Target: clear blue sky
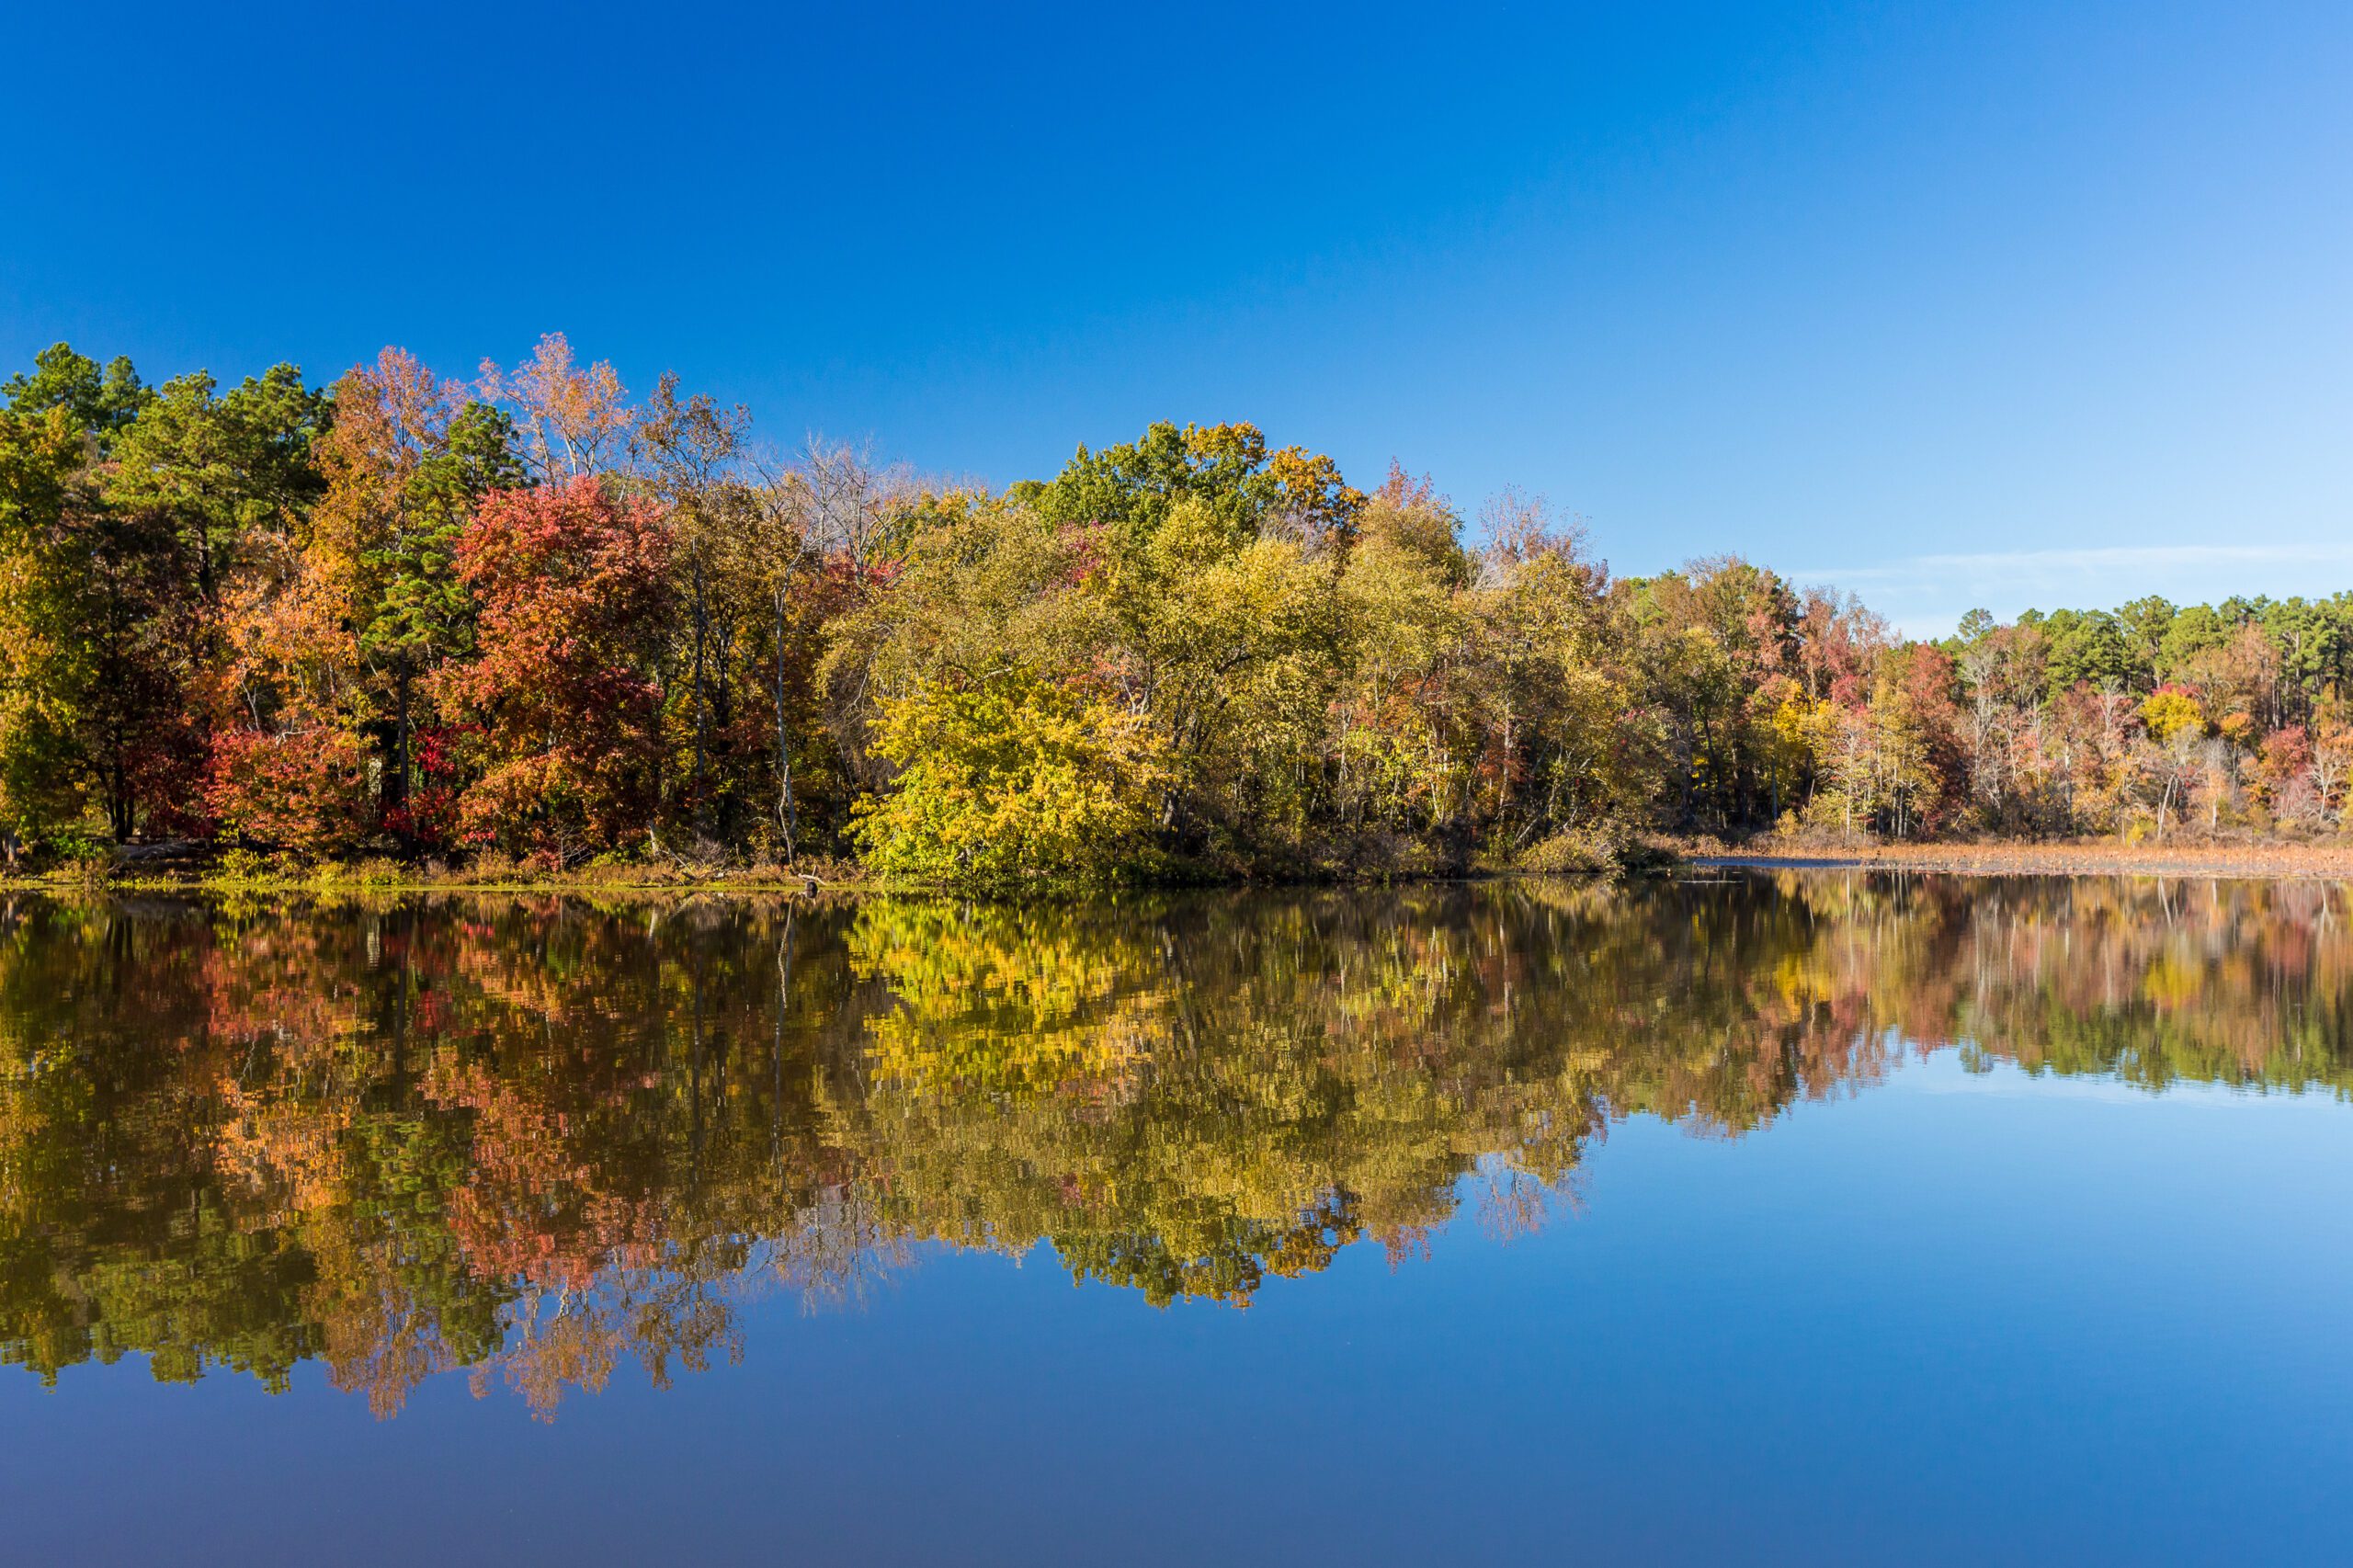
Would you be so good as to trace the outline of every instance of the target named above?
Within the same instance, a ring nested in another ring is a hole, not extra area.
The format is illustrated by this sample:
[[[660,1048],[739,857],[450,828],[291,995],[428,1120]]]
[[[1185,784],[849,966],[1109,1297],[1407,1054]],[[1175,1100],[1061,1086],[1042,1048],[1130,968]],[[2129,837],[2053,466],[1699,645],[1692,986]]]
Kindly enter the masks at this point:
[[[51,340],[133,357],[152,380],[200,365],[230,379],[291,358],[321,381],[391,341],[459,373],[558,328],[641,389],[664,369],[752,407],[766,434],[860,436],[926,470],[1007,482],[1165,418],[1252,420],[1375,480],[1393,454],[1466,506],[1514,481],[1588,518],[1596,545],[1623,572],[1726,550],[1859,590],[1915,631],[1938,631],[1963,608],[2353,585],[2353,5],[2141,4],[1339,9],[592,6],[33,6],[9,20],[11,153],[0,161],[0,360],[18,366]]]

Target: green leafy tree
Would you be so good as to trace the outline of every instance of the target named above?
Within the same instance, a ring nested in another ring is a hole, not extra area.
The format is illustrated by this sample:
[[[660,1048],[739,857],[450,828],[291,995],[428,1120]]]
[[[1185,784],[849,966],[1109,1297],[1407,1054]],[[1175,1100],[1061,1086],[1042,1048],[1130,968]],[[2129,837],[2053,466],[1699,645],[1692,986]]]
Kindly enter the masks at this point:
[[[325,489],[313,449],[330,417],[327,395],[305,386],[298,368],[281,365],[222,394],[204,371],[173,379],[147,399],[113,441],[108,489],[113,504],[131,509],[156,509],[172,517],[196,570],[198,589],[210,612],[216,611],[240,542],[256,530],[291,534]]]
[[[61,826],[77,803],[95,803],[119,843],[145,828],[181,830],[196,825],[204,750],[197,684],[206,669],[203,609],[192,552],[170,508],[150,496],[109,493],[115,467],[106,457],[149,401],[125,361],[105,372],[62,346],[45,352],[34,375],[11,378],[0,449],[0,547],[10,588],[5,642],[7,733],[0,744],[16,760],[0,764],[14,783],[17,827]]]
[[[0,397],[13,412],[32,416],[62,409],[68,427],[86,434],[94,441],[97,455],[104,456],[116,437],[131,426],[153,395],[142,382],[129,358],[118,356],[102,369],[97,361],[74,351],[67,344],[58,343],[38,353],[32,373],[19,373],[0,383]]]

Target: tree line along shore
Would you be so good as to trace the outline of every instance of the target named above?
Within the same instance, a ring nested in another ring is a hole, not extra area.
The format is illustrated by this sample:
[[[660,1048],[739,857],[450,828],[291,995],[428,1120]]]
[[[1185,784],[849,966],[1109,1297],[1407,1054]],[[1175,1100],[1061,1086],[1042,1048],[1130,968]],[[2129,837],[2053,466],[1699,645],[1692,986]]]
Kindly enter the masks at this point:
[[[290,365],[226,388],[200,371],[149,386],[126,359],[102,365],[59,344],[0,389],[0,847],[10,873],[511,879],[864,879],[983,888],[1610,869],[1666,838],[1753,850],[1927,857],[1918,845],[2104,840],[2121,862],[2336,866],[2353,757],[2353,596],[1970,617],[1945,640],[1905,640],[1859,600],[1728,556],[1646,577],[1617,576],[1542,499],[1507,489],[1470,514],[1400,465],[1361,490],[1330,459],[1240,425],[1162,425],[1007,488],[928,479],[835,442],[764,445],[745,414],[663,379],[642,399],[552,335],[520,366],[447,378],[395,348],[318,388]]]

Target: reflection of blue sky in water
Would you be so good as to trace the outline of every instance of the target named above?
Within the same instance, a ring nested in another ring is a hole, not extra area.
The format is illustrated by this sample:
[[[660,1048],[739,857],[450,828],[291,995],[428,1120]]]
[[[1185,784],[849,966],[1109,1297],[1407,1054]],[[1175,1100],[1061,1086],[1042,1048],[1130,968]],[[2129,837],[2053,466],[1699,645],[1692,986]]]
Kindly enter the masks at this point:
[[[1767,1042],[1869,992],[1854,1024],[1882,1045],[1805,1092],[1729,1102],[1749,1131],[1638,1109],[1586,1134],[1563,1182],[1537,1184],[1493,1141],[1501,1123],[1439,1119],[1463,1155],[1421,1229],[1342,1245],[1310,1269],[1264,1278],[1244,1310],[1079,1278],[1051,1235],[1004,1248],[887,1233],[932,1211],[888,1194],[927,1173],[893,1118],[950,1115],[953,1086],[882,1091],[831,1196],[835,1295],[788,1289],[777,1241],[754,1236],[742,1267],[717,1277],[735,1349],[656,1390],[630,1356],[543,1426],[495,1380],[479,1400],[460,1375],[425,1378],[384,1423],[307,1358],[278,1398],[233,1372],[162,1387],[137,1363],[66,1365],[52,1393],[19,1369],[0,1375],[0,1502],[10,1554],[27,1561],[405,1562],[449,1555],[560,1560],[1079,1562],[2325,1561],[2353,1520],[2338,1479],[2353,1455],[2353,1366],[2341,1352],[2343,1302],[2353,1298],[2353,1115],[2324,1043],[2345,998],[2341,891],[2315,884],[2177,884],[2167,926],[2126,883],[1786,877],[1600,893],[1311,894],[1184,903],[1091,934],[1081,915],[1034,915],[1006,929],[1058,956],[1160,952],[1158,930],[1202,972],[1200,1069],[1164,1056],[1148,1072],[1182,1079],[1152,1100],[1123,1057],[1074,1088],[987,1093],[973,1153],[1067,1161],[1028,1184],[968,1166],[965,1194],[1070,1196],[1062,1217],[1175,1214],[1232,1187],[1254,1150],[1308,1149],[1310,1172],[1386,1145],[1412,1085],[1464,1093],[1504,1051],[1524,1082],[1616,1067],[1620,1096],[1733,1092]],[[742,1023],[731,974],[774,986],[768,926],[711,910],[701,926],[620,921],[563,959],[572,974],[663,975],[663,1006],[692,1023],[691,973],[705,977],[702,1054],[674,1030],[662,1080],[586,1078],[679,1111],[679,1072],[717,1086],[656,1165],[637,1112],[568,1147],[582,1184],[610,1194],[636,1169],[680,1241],[718,1214],[778,1224],[770,1133],[802,1114],[804,1052],[779,1075]],[[1294,1089],[1187,1120],[1186,1073],[1225,1094],[1365,1051],[1404,1064],[1343,1145],[1276,1116]],[[1351,1015],[1367,1041],[1309,1028],[1303,1056],[1250,1054],[1337,985],[1335,951],[1381,999]],[[549,1073],[562,1033],[474,1057],[573,1119],[614,1114]],[[1372,960],[1400,931],[1460,990],[1434,1026],[1405,1011],[1417,992]],[[2171,1078],[2157,1068],[2241,1063],[2278,1028],[2304,1029],[2301,1069],[2248,1072],[2249,1089]],[[1064,1178],[1128,1182],[1178,1168],[1199,1184],[1154,1210]],[[2086,1063],[2118,1047],[2139,1080],[2020,1069],[2006,1052]],[[801,919],[795,976],[847,975],[820,921]],[[2118,997],[2120,1030],[2073,1037],[2075,984]],[[114,1264],[169,1262],[178,1243],[122,1246],[136,1217],[109,1215]],[[0,1267],[14,1292],[47,1266],[20,1225]],[[1527,1033],[1479,1040],[1507,972]],[[370,1089],[380,1135],[433,1109]],[[573,1016],[591,1065],[631,1039]],[[1916,1041],[1958,1008],[1976,1021],[1925,1057]],[[528,1003],[529,964],[498,974],[497,1009]],[[784,1084],[784,1120],[724,1112]],[[1182,1158],[1089,1161],[1158,1137]],[[436,1004],[472,1032],[494,1002]],[[303,1221],[324,1250],[332,1214]]]
[[[654,1394],[631,1373],[549,1427],[444,1381],[381,1426],[311,1375],[276,1402],[229,1378],[173,1391],[88,1368],[47,1397],[22,1377],[0,1380],[0,1414],[15,1441],[0,1490],[21,1561],[226,1560],[382,1562],[521,1540],[553,1562],[705,1561],[1105,1562],[2327,1561],[2351,1521],[2339,1479],[2353,1449],[2353,1374],[2341,1352],[2341,1306],[2353,1284],[2353,1111],[2325,1097],[2244,1099],[2193,1087],[2154,1096],[1996,1072],[1972,1079],[1946,1053],[1847,1102],[1802,1105],[1758,1137],[1700,1141],[1645,1117],[1620,1126],[1586,1165],[1581,1212],[1501,1245],[1465,1211],[1404,1267],[1358,1246],[1314,1278],[1277,1283],[1247,1312],[1147,1306],[1138,1296],[976,1253],[929,1256],[854,1313],[811,1316],[776,1297],[753,1310],[744,1361]]]

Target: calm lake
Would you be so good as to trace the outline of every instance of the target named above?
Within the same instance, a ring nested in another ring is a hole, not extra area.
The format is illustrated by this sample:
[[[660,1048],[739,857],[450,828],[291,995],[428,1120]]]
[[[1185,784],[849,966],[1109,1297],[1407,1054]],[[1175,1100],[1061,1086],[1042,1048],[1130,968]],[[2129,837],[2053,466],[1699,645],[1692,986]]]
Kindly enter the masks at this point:
[[[0,1557],[20,1562],[2343,1562],[2353,1523],[2353,890],[2329,884],[1788,873],[1652,883],[1192,895],[1023,911],[946,903],[611,904],[550,897],[301,904],[14,901],[0,915]]]

